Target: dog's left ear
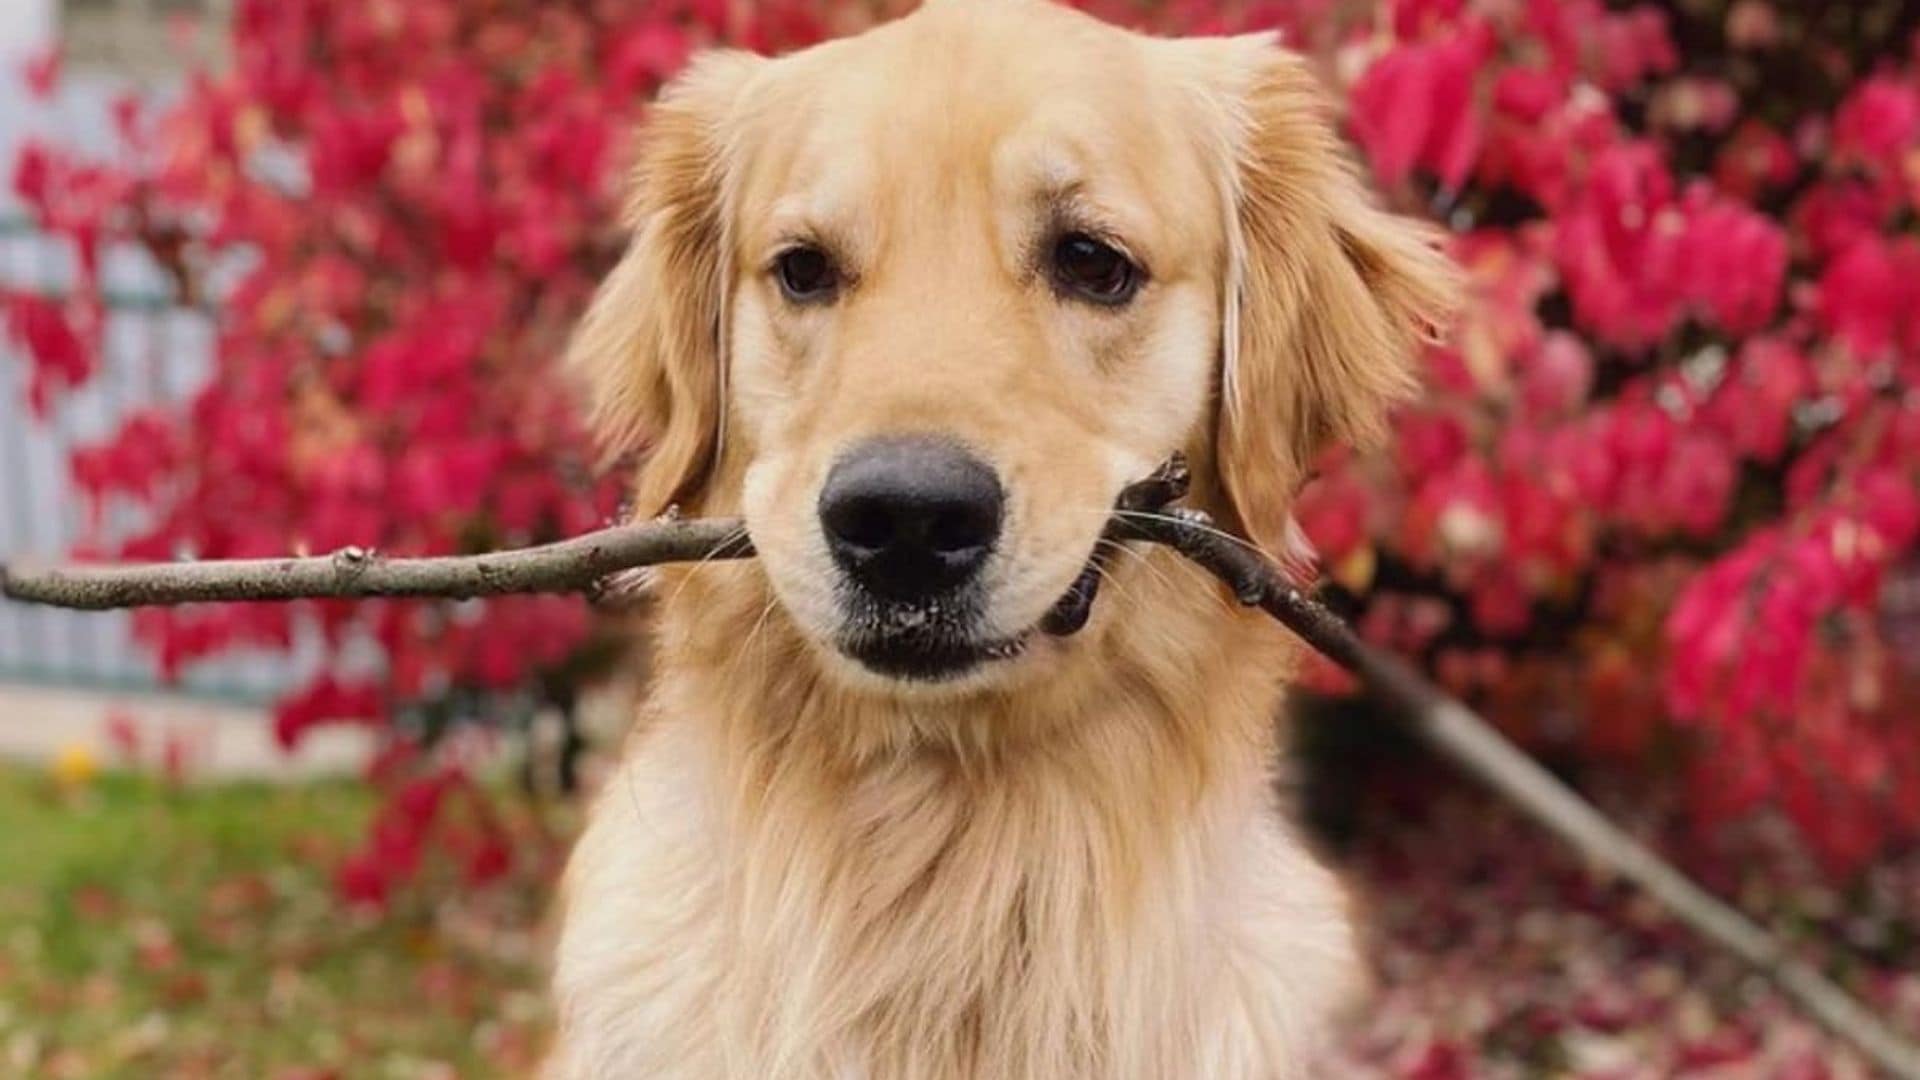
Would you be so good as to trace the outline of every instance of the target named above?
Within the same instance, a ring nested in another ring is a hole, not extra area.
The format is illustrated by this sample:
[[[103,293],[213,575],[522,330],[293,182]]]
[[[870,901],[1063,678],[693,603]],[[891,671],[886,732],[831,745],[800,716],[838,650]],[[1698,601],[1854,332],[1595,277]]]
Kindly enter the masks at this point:
[[[1336,131],[1331,102],[1303,60],[1263,37],[1207,41],[1216,52],[1209,76],[1225,114],[1227,267],[1220,399],[1214,443],[1221,484],[1242,529],[1271,554],[1282,552],[1292,498],[1316,455],[1332,441],[1365,447],[1382,439],[1390,406],[1414,392],[1413,357],[1419,345],[1436,333],[1455,303],[1456,269],[1438,249],[1436,230],[1377,207]]]
[[[569,345],[565,366],[585,384],[590,420],[608,456],[642,454],[632,493],[637,514],[652,515],[697,493],[714,463],[722,426],[723,339],[729,257],[723,205],[728,166],[725,134],[733,109],[760,58],[741,52],[715,52],[700,57],[660,95],[642,131],[642,150],[628,196],[627,217],[633,233],[626,253],[601,286]]]

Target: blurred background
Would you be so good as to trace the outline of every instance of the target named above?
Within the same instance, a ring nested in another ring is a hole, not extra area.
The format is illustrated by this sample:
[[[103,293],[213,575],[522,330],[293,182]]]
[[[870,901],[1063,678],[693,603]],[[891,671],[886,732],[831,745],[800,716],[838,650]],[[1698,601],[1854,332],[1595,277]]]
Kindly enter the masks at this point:
[[[1920,5],[1906,1],[1094,0],[1100,16],[1168,34],[1277,30],[1319,64],[1387,201],[1446,225],[1472,301],[1380,457],[1329,456],[1298,508],[1334,603],[1374,641],[1414,660],[1660,852],[1791,942],[1904,1032],[1920,1038],[1920,33]],[[901,5],[827,0],[9,0],[0,5],[0,556],[243,557],[359,545],[397,554],[474,551],[568,536],[611,520],[619,485],[596,466],[552,363],[594,283],[618,252],[618,185],[651,94],[699,48],[724,43],[777,53],[871,24]],[[572,829],[645,678],[644,612],[610,617],[566,597],[475,602],[313,602],[89,615],[0,607],[0,1077],[483,1077],[523,1072],[542,1041],[541,916]],[[1847,1078],[1871,1073],[1763,984],[1439,765],[1322,664],[1287,722],[1299,749],[1283,781],[1361,898],[1381,995],[1347,1043],[1344,1076]]]

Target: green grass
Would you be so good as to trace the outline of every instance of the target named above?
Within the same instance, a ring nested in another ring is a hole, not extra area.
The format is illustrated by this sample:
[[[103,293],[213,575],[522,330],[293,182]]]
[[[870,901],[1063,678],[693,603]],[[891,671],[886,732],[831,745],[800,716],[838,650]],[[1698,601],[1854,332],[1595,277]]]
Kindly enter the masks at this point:
[[[383,917],[349,911],[332,892],[331,868],[364,831],[375,795],[355,783],[171,785],[143,776],[108,774],[74,791],[40,773],[0,767],[0,1076],[95,1077],[370,1077],[491,1076],[525,1065],[541,1028],[535,956],[530,931],[541,897],[537,874],[474,893],[451,886],[422,891],[444,898],[436,907],[405,898]]]

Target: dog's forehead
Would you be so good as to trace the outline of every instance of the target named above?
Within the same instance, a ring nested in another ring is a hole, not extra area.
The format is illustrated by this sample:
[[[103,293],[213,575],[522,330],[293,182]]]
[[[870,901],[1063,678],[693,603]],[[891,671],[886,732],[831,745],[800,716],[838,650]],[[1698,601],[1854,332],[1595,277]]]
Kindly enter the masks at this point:
[[[858,80],[877,77],[893,93],[906,98],[916,88],[931,93],[922,95],[954,104],[1003,96],[1035,96],[1039,90],[1103,76],[1137,78],[1144,74],[1140,69],[1156,41],[1047,0],[935,0],[908,16],[815,50],[817,57],[795,56],[801,67],[812,61]],[[947,91],[958,91],[964,98],[957,99]],[[1118,84],[1107,90],[1124,91]]]
[[[756,86],[752,107],[755,204],[775,209],[776,216],[841,218],[869,213],[916,179],[940,189],[924,193],[946,201],[970,178],[1001,195],[1096,186],[1135,191],[1179,180],[1192,141],[1181,122],[1189,88],[1174,84],[1183,71],[1161,54],[1172,45],[1125,31],[1068,9],[1022,0],[990,0],[969,4],[948,1],[863,34],[774,62]]]

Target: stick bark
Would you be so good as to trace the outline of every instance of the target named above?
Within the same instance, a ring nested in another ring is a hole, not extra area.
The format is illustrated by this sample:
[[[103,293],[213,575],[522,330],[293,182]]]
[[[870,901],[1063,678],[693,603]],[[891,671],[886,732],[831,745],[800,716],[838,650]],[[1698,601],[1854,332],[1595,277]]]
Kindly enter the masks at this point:
[[[461,599],[518,593],[595,593],[623,571],[665,563],[749,557],[754,553],[741,522],[732,519],[664,520],[608,528],[551,544],[469,556],[388,558],[362,548],[346,548],[325,556],[135,564],[16,564],[0,568],[0,593],[13,600],[83,610],[96,610],[220,601],[285,601],[294,599],[404,597]]]
[[[1261,608],[1314,648],[1357,675],[1367,690],[1436,752],[1582,853],[1592,864],[1632,881],[1682,922],[1762,975],[1832,1032],[1898,1080],[1920,1080],[1920,1049],[1757,923],[1705,890],[1623,830],[1498,733],[1493,727],[1398,658],[1366,645],[1347,624],[1254,550],[1216,529],[1198,512],[1170,506],[1187,492],[1186,466],[1176,459],[1123,492],[1107,532],[1109,539],[1166,544],[1219,578],[1242,604]],[[526,592],[582,592],[594,597],[624,588],[621,574],[654,564],[751,557],[754,551],[742,523],[732,519],[668,520],[619,526],[537,547],[470,556],[390,559],[356,548],[321,557],[133,565],[26,565],[0,567],[0,593],[15,600],[88,610],[212,601],[268,601],[307,598],[402,597],[464,598]]]

